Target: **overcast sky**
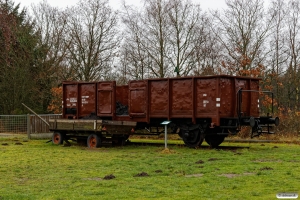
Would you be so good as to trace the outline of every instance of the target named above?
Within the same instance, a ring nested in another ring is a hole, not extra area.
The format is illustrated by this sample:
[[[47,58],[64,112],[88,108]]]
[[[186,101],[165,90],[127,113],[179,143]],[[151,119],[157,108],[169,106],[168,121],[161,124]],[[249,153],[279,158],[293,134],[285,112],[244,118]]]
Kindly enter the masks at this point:
[[[218,9],[223,7],[224,9],[225,5],[225,0],[191,0],[196,3],[200,3],[201,6],[203,10],[212,9]],[[52,6],[63,8],[69,6],[77,5],[75,4],[79,1],[77,0],[48,0],[48,3]],[[15,0],[16,3],[20,3],[22,8],[23,6],[30,7],[31,5],[32,4],[36,4],[42,1],[43,0]],[[141,0],[125,0],[127,4],[139,6],[141,4]],[[110,4],[115,8],[118,9],[120,4],[122,0],[110,0]]]

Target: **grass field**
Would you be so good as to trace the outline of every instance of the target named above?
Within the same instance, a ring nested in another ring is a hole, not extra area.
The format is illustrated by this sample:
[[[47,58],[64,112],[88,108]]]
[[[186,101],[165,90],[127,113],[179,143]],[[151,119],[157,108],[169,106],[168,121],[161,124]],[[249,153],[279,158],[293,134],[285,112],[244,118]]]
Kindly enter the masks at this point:
[[[152,146],[130,145],[122,147],[104,147],[97,149],[90,149],[74,144],[69,147],[57,146],[44,140],[27,140],[20,138],[1,138],[0,143],[0,187],[0,199],[81,199],[204,199],[277,199],[276,194],[280,192],[295,192],[300,193],[300,159],[299,154],[300,146],[295,144],[249,143],[232,143],[224,142],[219,149],[211,149],[204,144],[204,148],[196,149],[191,149],[181,145],[169,146],[170,152],[164,150],[164,146]]]

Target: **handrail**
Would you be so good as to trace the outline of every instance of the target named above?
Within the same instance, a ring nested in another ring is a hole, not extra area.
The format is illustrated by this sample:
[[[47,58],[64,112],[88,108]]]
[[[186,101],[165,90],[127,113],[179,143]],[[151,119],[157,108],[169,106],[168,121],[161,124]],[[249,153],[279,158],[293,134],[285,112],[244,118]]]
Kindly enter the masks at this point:
[[[274,96],[273,92],[269,91],[265,91],[251,90],[243,90],[241,87],[237,92],[237,113],[240,120],[241,116],[241,112],[242,96],[242,92],[250,92],[265,93],[270,93],[272,98],[272,115],[274,112],[273,106],[274,104]]]

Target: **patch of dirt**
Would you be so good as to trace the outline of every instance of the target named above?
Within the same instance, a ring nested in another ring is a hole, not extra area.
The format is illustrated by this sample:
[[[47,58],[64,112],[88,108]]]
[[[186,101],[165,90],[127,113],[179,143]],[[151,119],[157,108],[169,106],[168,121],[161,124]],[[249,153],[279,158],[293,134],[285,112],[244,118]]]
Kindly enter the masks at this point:
[[[139,173],[133,176],[136,177],[142,177],[149,176],[146,172],[143,172]]]
[[[102,179],[106,180],[110,180],[116,178],[113,174],[109,174],[111,175],[107,175]]]
[[[273,148],[278,148],[278,146],[274,146]]]
[[[289,160],[289,162],[300,162],[299,160]]]
[[[26,178],[25,178],[20,177],[16,178],[16,180],[18,183],[19,184],[24,184],[30,179]],[[0,199],[1,200],[1,197]]]
[[[273,170],[273,168],[269,167],[264,167],[259,169],[262,171],[263,170]]]
[[[233,155],[242,155],[242,153],[238,152]]]
[[[24,145],[20,142],[16,142],[15,145]]]
[[[201,177],[205,174],[191,174],[189,175],[185,175],[185,177]]]
[[[95,177],[93,178],[84,178],[84,180],[90,180],[101,181],[102,179],[103,178]]]
[[[175,171],[175,173],[181,175],[185,176],[186,174],[187,173],[183,170],[178,170],[180,171]]]
[[[160,152],[163,154],[171,154],[176,152],[167,148],[164,149]]]
[[[232,178],[240,176],[241,175],[237,174],[230,173],[228,174],[222,174],[217,176],[221,176],[229,178]]]
[[[8,143],[2,143],[3,146],[8,146]]]
[[[250,172],[246,172],[242,174],[239,174],[230,173],[226,174],[221,174],[217,176],[221,176],[226,177],[228,178],[232,178],[237,177],[244,175],[245,176],[251,175],[255,175],[255,173]]]
[[[282,160],[268,159],[259,159],[257,160],[253,160],[253,162],[274,162],[272,163],[277,162],[282,162]]]
[[[201,160],[198,161],[194,163],[199,164],[203,164],[205,162]]]
[[[243,173],[243,175],[254,175],[255,173],[250,172],[247,172]]]
[[[164,171],[160,170],[155,170],[156,173],[162,173]]]
[[[261,144],[260,146],[265,146],[265,144]]]
[[[208,161],[213,161],[220,160],[218,158],[209,158]]]

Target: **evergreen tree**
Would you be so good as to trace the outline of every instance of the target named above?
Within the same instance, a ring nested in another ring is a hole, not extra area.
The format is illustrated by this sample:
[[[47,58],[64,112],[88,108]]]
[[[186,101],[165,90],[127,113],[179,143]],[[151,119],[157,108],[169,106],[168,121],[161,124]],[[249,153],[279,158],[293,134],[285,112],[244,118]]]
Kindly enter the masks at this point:
[[[27,110],[24,109],[21,103],[24,103],[36,110],[40,112],[45,111],[50,100],[44,101],[48,98],[44,94],[44,85],[41,84],[45,78],[40,67],[40,58],[43,54],[43,49],[38,44],[39,35],[34,30],[34,24],[29,20],[25,9],[21,9],[19,4],[15,5],[13,1],[9,0],[0,0],[0,95],[0,114],[16,114],[27,113]]]

